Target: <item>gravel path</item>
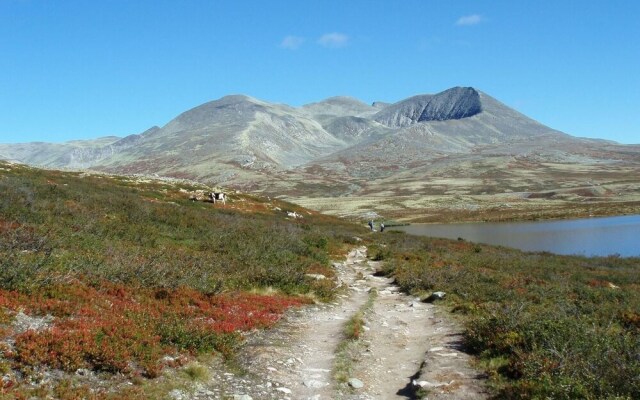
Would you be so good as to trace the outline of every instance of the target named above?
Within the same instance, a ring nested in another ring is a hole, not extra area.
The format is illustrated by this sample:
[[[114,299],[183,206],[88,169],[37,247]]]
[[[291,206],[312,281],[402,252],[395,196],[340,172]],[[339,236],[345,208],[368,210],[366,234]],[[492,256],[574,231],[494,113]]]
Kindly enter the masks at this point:
[[[195,393],[175,393],[174,399],[223,399],[246,400],[268,399],[313,400],[343,399],[347,400],[370,399],[416,399],[419,390],[430,399],[483,399],[487,397],[480,374],[470,367],[469,356],[459,350],[460,329],[445,316],[446,311],[399,292],[390,279],[373,275],[380,263],[366,260],[366,246],[351,250],[344,262],[334,264],[339,281],[346,289],[335,303],[310,306],[290,312],[276,328],[250,336],[238,361],[239,368],[247,373],[221,372],[214,373],[208,382],[198,383]],[[365,328],[358,345],[351,350],[352,376],[362,382],[364,387],[354,388],[344,383],[335,382],[333,372],[337,347],[343,339],[344,323],[366,303],[371,289],[377,290],[377,297],[365,315]]]

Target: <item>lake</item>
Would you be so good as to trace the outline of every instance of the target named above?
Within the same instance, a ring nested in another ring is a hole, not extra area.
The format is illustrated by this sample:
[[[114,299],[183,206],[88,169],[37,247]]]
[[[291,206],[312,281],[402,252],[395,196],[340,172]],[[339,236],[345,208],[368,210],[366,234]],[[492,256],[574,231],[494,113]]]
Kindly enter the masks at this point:
[[[414,224],[407,226],[389,228],[396,230],[401,230],[411,234],[454,239],[461,238],[469,241],[510,247],[528,251],[546,251],[558,254],[594,256],[605,256],[613,254],[618,254],[625,257],[640,256],[640,215],[569,220],[526,222],[480,223],[438,224]]]

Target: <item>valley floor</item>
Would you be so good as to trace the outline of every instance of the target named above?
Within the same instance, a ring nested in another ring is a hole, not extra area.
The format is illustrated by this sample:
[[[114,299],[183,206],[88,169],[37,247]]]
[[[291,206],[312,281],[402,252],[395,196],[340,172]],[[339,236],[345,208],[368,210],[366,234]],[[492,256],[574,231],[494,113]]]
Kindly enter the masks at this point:
[[[289,198],[285,199],[307,208],[316,210],[322,213],[352,219],[364,220],[375,218],[404,222],[427,223],[522,221],[583,218],[587,217],[627,215],[640,213],[640,195],[617,199],[591,201],[536,199],[523,199],[513,195],[443,196],[368,196],[329,198]]]

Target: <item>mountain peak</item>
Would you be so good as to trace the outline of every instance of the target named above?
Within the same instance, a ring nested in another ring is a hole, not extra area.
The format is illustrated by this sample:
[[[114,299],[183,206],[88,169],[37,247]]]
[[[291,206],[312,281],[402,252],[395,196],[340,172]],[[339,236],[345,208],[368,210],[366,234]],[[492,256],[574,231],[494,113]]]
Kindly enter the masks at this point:
[[[324,115],[341,117],[344,116],[355,116],[369,113],[372,114],[373,107],[355,98],[347,96],[334,96],[318,102],[307,104],[301,107],[303,111],[309,114],[319,116]]]
[[[245,103],[264,104],[264,102],[260,100],[253,97],[241,94],[233,94],[231,95],[227,95],[223,97],[216,100],[211,101],[204,104],[203,105],[221,106],[234,104]]]
[[[402,127],[421,122],[436,121],[455,120],[473,116],[482,112],[482,104],[479,91],[471,87],[454,87],[433,95],[418,95],[388,106],[374,116],[375,120],[385,125],[392,127]]]

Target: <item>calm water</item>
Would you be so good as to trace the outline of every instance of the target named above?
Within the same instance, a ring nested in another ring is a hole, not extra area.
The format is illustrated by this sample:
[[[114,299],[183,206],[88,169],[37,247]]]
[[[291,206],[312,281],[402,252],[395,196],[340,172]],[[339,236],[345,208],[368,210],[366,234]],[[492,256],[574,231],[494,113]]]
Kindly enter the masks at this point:
[[[392,228],[418,235],[456,239],[460,237],[468,241],[507,246],[527,251],[547,251],[558,254],[576,254],[590,256],[602,256],[617,254],[627,257],[632,256],[640,256],[640,215],[556,221],[505,223],[426,224],[414,224],[409,226]]]

